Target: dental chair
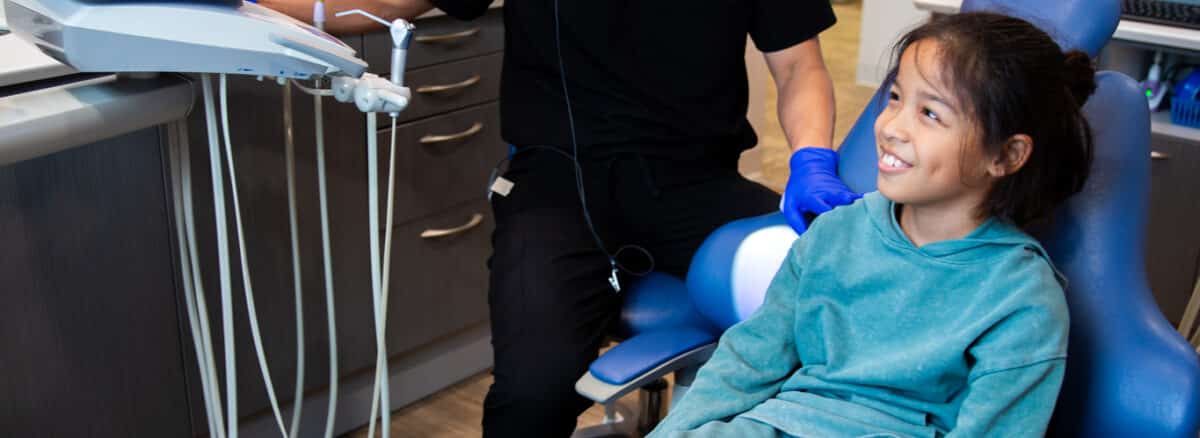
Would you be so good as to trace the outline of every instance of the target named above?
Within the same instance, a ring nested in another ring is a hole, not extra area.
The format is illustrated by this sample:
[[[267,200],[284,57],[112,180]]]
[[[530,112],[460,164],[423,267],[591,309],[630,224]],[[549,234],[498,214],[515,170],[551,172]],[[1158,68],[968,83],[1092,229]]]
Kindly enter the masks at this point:
[[[1133,79],[1116,72],[1100,72],[1097,76],[1098,89],[1083,108],[1095,134],[1095,159],[1087,186],[1056,212],[1052,226],[1036,235],[1069,281],[1066,293],[1071,316],[1068,369],[1050,426],[1050,436],[1139,436],[1196,438],[1200,427],[1200,362],[1195,351],[1168,323],[1150,295],[1145,279],[1143,254],[1149,186],[1149,116],[1144,96]],[[632,434],[649,431],[659,419],[654,401],[661,400],[662,377],[675,372],[674,401],[684,394],[699,368],[713,352],[721,331],[749,316],[762,303],[766,288],[796,236],[779,213],[732,222],[714,232],[695,254],[686,280],[653,273],[632,286],[623,311],[621,333],[626,339],[597,359],[575,387],[579,393],[606,406],[606,424],[576,433],[576,437],[618,432]],[[1095,56],[1109,40],[1120,18],[1119,0],[965,0],[962,11],[990,10],[1024,18],[1047,30],[1063,46],[1084,50]],[[872,124],[884,105],[882,88],[864,111],[840,148],[840,176],[856,192],[875,191],[877,167]],[[618,399],[643,387],[642,415],[635,421],[615,406]]]

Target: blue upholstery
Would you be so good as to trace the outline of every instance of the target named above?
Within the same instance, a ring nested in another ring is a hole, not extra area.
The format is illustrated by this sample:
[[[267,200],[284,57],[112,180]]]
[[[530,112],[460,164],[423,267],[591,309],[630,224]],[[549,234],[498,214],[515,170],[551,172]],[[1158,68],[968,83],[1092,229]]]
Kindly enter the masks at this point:
[[[1072,320],[1066,378],[1051,429],[1064,434],[1083,436],[1142,436],[1195,438],[1200,427],[1200,363],[1194,350],[1169,324],[1156,305],[1145,283],[1143,248],[1149,192],[1150,118],[1141,89],[1133,79],[1116,72],[1101,72],[1097,78],[1099,89],[1084,107],[1097,141],[1093,169],[1085,189],[1057,212],[1053,225],[1038,236],[1069,283],[1067,295]]]
[[[598,379],[606,383],[617,385],[628,382],[681,354],[696,348],[715,342],[720,337],[718,333],[710,329],[703,329],[683,326],[641,333],[617,345],[591,364],[588,371]]]
[[[1120,21],[1120,0],[965,0],[960,9],[965,12],[980,11],[991,11],[1022,18],[1032,23],[1050,34],[1063,48],[1078,49],[1086,52],[1093,57],[1097,56],[1113,35]]]
[[[1067,294],[1072,320],[1067,374],[1051,425],[1051,436],[1142,436],[1195,438],[1200,427],[1200,362],[1191,346],[1171,328],[1151,298],[1145,280],[1143,247],[1149,184],[1149,118],[1143,98],[1133,80],[1119,73],[1103,72],[1097,76],[1098,90],[1084,108],[1096,138],[1095,162],[1086,188],[1057,212],[1052,226],[1037,235],[1069,282]],[[785,223],[781,214],[735,221],[716,231],[695,255],[686,284],[696,310],[723,330],[748,316],[750,303],[760,299],[766,283],[760,281],[747,288],[739,286],[749,274],[740,271],[737,260],[748,252],[746,242],[755,232]],[[1094,55],[1107,43],[1119,19],[1119,0],[965,0],[963,10],[990,10],[1026,18],[1048,31],[1064,47],[1082,49]],[[873,125],[883,104],[881,89],[868,105],[840,148],[840,176],[855,192],[875,191],[877,169]],[[643,355],[613,355],[623,344],[602,357],[604,380],[613,383],[632,381],[636,370],[648,370],[647,362],[664,363],[669,357],[648,359],[683,347],[658,348],[636,345]],[[679,343],[660,328],[641,342]],[[760,252],[786,253],[787,245],[767,244]],[[622,357],[641,359],[641,363],[625,362]],[[701,338],[683,339],[688,346]],[[747,300],[738,295],[756,295]]]
[[[668,328],[685,326],[708,330],[717,333],[721,333],[692,304],[687,288],[682,280],[668,274],[653,272],[639,279],[624,292],[624,300],[620,323],[612,335],[622,339],[633,337],[637,334]]]
[[[766,283],[754,288],[755,292],[746,291],[747,286],[737,287],[738,277],[735,273],[736,267],[731,258],[735,259],[743,245],[754,245],[759,254],[770,251],[759,245],[747,243],[751,233],[768,230],[766,245],[774,244],[776,251],[786,252],[797,236],[781,214],[769,214],[763,216],[736,221],[719,228],[705,241],[693,256],[686,283],[695,306],[722,331],[749,316],[763,301]],[[762,269],[756,273],[741,272],[741,275],[748,275],[757,277],[768,276],[772,277],[781,264],[783,255],[775,252],[771,260],[752,262]]]

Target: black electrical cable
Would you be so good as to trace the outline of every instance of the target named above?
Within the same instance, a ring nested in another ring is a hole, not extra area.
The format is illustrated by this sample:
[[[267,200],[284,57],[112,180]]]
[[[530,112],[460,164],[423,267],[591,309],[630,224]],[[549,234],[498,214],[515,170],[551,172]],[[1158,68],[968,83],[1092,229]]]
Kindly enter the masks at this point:
[[[635,245],[625,245],[610,253],[595,228],[588,205],[583,180],[583,172],[579,161],[578,144],[572,105],[569,93],[566,70],[561,48],[562,43],[559,7],[559,0],[554,0],[554,7],[556,51],[558,59],[562,89],[567,112],[570,138],[572,149],[570,154],[557,148],[545,146],[525,146],[512,152],[508,157],[501,159],[493,169],[488,182],[488,196],[490,200],[492,187],[499,174],[500,168],[518,154],[531,150],[546,150],[555,152],[571,160],[573,167],[577,192],[579,197],[585,222],[599,250],[606,256],[613,270],[613,275],[610,279],[613,288],[619,292],[620,288],[616,278],[616,271],[620,270],[635,276],[643,276],[653,271],[655,264],[653,255],[643,247]],[[645,270],[635,271],[628,268],[617,261],[617,257],[625,250],[632,250],[644,253],[649,263]]]

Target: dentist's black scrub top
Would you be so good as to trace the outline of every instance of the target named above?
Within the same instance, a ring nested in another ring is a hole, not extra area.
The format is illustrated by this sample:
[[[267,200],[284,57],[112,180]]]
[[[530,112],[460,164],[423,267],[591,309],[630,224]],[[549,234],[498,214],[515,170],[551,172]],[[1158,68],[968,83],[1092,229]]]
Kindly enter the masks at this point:
[[[829,0],[558,0],[561,50],[581,155],[589,156],[628,151],[671,158],[703,158],[736,159],[740,152],[755,145],[758,139],[747,119],[748,88],[744,52],[748,34],[761,52],[778,51],[808,40],[834,24],[836,20]],[[501,98],[502,137],[514,145],[571,146],[556,44],[554,0],[512,0],[504,2],[505,42]],[[492,0],[431,0],[440,10],[465,21],[483,15]]]

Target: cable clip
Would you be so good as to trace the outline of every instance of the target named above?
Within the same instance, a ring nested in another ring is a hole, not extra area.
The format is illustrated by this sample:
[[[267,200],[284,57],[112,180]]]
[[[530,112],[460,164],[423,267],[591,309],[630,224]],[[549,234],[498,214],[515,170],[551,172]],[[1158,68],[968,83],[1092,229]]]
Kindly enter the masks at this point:
[[[612,267],[611,274],[608,280],[610,285],[616,293],[620,293],[622,289],[618,277],[618,270],[616,266],[615,261],[610,260]]]

